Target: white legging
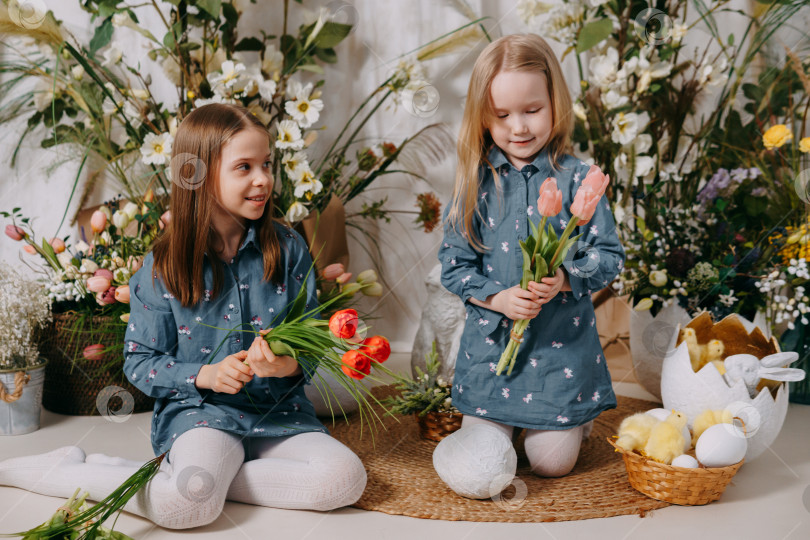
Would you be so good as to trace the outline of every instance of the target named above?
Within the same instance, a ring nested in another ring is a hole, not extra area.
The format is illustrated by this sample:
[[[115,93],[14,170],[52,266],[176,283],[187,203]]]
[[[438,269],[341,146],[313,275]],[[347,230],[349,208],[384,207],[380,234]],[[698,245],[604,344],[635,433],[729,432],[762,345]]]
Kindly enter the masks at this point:
[[[524,449],[530,463],[532,472],[542,477],[559,477],[568,474],[573,468],[577,460],[582,439],[589,435],[592,422],[567,430],[527,430],[524,443]],[[464,415],[462,421],[462,427],[478,424],[487,424],[495,427],[511,438],[514,430],[513,426],[505,425],[475,416]]]
[[[366,485],[366,472],[359,458],[346,446],[325,433],[311,432],[273,439],[245,438],[210,428],[195,428],[181,435],[173,444],[169,456],[153,479],[126,504],[124,510],[142,516],[163,527],[177,529],[197,527],[213,522],[220,514],[226,500],[279,508],[320,510],[325,511],[352,504],[360,498]],[[78,487],[89,493],[89,500],[102,500],[144,463],[96,454],[86,456],[79,447],[67,446],[46,454],[14,458],[0,462],[0,485],[13,486],[46,495],[68,498]]]

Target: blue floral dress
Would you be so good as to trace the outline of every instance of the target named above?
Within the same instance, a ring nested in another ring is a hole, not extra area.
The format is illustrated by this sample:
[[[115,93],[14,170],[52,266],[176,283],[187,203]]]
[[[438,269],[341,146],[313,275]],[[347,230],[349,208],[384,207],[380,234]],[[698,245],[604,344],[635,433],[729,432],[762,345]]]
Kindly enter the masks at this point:
[[[283,274],[272,284],[263,280],[263,261],[255,229],[252,225],[235,258],[224,266],[223,286],[219,296],[212,297],[212,270],[207,257],[204,264],[205,296],[196,306],[183,307],[166,289],[159,278],[153,279],[153,257],[151,253],[145,258],[143,266],[130,280],[131,312],[125,339],[125,374],[132,384],[156,400],[152,422],[151,440],[156,456],[169,450],[174,440],[188,430],[200,427],[214,428],[244,436],[259,437],[276,437],[311,431],[328,432],[315,416],[314,408],[303,391],[311,373],[287,378],[255,377],[236,395],[197,389],[195,379],[203,364],[219,362],[227,356],[249,348],[258,330],[271,326],[274,320],[282,321],[288,307],[300,289],[312,262],[304,241],[296,232],[276,224],[281,250]],[[314,279],[307,279],[308,307],[317,303]]]
[[[594,310],[590,295],[608,285],[624,266],[624,251],[618,239],[607,198],[603,197],[591,221],[576,228],[572,235],[583,233],[564,262],[572,291],[563,291],[547,303],[526,330],[512,374],[496,376],[495,368],[509,338],[512,321],[500,313],[467,302],[471,297],[483,301],[490,296],[521,282],[523,259],[518,241],[530,235],[527,219],[539,225],[541,218],[536,207],[540,186],[547,177],[554,177],[563,195],[562,212],[549,220],[559,237],[571,216],[569,209],[577,189],[590,166],[570,155],[562,156],[557,172],[553,170],[546,149],[530,164],[517,171],[497,146],[493,146],[487,157],[500,176],[500,189],[487,165],[479,168],[480,185],[478,199],[480,214],[475,216],[473,226],[488,250],[482,253],[475,251],[467,240],[445,222],[444,239],[438,255],[442,268],[442,284],[465,302],[466,320],[457,357],[452,393],[453,403],[463,414],[478,416],[512,426],[543,430],[569,429],[590,421],[602,411],[616,406],[616,400],[596,328]]]

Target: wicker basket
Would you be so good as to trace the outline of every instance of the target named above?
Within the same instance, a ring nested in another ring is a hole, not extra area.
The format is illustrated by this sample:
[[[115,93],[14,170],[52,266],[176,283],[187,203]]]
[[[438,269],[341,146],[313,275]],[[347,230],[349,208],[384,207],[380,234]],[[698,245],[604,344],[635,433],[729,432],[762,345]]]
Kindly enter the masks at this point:
[[[608,437],[608,441],[623,457],[631,486],[640,492],[652,498],[674,504],[685,505],[702,505],[719,499],[728,484],[741,466],[744,460],[726,467],[710,468],[689,468],[675,467],[648,459],[635,452],[630,452],[616,445],[614,438]]]
[[[40,342],[40,355],[48,360],[43,393],[43,405],[48,411],[71,415],[92,415],[125,414],[129,412],[143,412],[152,410],[155,401],[130,384],[123,372],[123,350],[125,326],[108,317],[97,316],[87,320],[85,326],[80,328],[79,315],[72,313],[60,313],[53,316],[53,323],[46,329]],[[105,359],[87,360],[82,355],[84,348],[96,342],[111,348]],[[106,391],[103,395],[101,390],[111,386],[121,387],[132,396],[132,400],[124,393]]]
[[[415,415],[419,424],[420,436],[424,439],[430,440],[438,442],[457,430],[461,428],[463,415],[459,413],[452,413],[431,411],[422,416],[418,414]]]

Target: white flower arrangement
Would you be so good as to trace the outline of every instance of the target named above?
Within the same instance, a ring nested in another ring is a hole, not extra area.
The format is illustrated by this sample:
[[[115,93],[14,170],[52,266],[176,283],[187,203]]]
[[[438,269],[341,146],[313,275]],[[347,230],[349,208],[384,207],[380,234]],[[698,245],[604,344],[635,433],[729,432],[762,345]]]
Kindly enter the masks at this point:
[[[51,321],[50,301],[42,290],[42,284],[25,278],[4,261],[0,266],[0,369],[25,368],[38,365],[39,355],[36,339],[37,331]]]

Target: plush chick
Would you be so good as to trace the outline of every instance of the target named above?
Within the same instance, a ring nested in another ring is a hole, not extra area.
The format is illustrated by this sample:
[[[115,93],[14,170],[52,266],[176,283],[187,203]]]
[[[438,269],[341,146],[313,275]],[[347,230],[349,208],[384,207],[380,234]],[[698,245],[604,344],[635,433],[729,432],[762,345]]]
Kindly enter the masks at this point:
[[[695,330],[692,328],[687,327],[680,330],[679,343],[686,342],[691,364],[694,371],[698,371],[702,355],[702,348],[698,343]]]
[[[647,413],[637,413],[627,417],[620,423],[616,444],[627,451],[642,450],[648,439],[652,428],[661,421]]]
[[[699,414],[694,421],[692,430],[693,434],[692,441],[693,446],[697,444],[698,439],[709,426],[721,423],[727,423],[731,424],[733,419],[731,412],[728,410],[713,410],[707,409]]]
[[[701,346],[701,357],[697,371],[710,362],[721,361],[724,351],[724,346],[723,342],[717,339],[714,339],[704,346]]]
[[[666,464],[670,464],[674,458],[684,453],[683,451],[685,442],[682,430],[686,425],[687,421],[686,415],[674,410],[666,420],[655,425],[651,431],[648,439],[643,451],[644,455],[656,461]]]
[[[726,372],[725,363],[721,360],[714,360],[710,362],[715,366],[720,375],[724,375]]]

